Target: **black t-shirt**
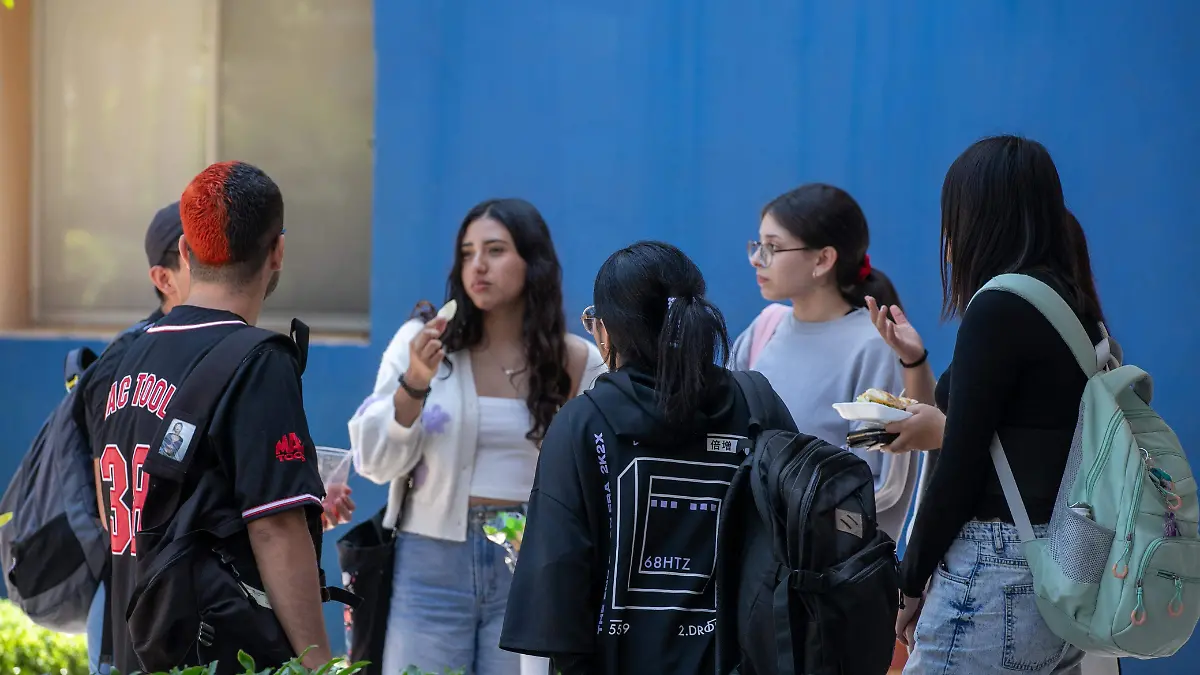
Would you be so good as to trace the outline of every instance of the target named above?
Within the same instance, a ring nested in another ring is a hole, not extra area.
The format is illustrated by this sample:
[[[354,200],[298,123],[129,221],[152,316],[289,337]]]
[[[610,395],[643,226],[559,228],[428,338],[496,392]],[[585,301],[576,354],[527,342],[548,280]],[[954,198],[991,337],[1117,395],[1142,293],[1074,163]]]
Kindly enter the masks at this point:
[[[749,410],[730,374],[714,367],[716,384],[700,403],[691,424],[672,428],[658,420],[652,377],[627,368],[600,377],[592,390],[566,404],[552,422],[544,441],[529,505],[528,521],[511,590],[500,646],[506,650],[551,657],[563,675],[653,673],[676,675],[710,672],[715,668],[716,603],[713,576],[717,546],[717,520],[730,479],[751,446],[747,437]]]
[[[204,355],[244,321],[233,313],[185,305],[176,308],[118,354],[106,355],[95,363],[97,383],[87,390],[86,411],[94,454],[99,461],[99,474],[112,545],[111,598],[115,668],[125,673],[141,669],[129,639],[125,613],[137,580],[135,535],[141,528],[141,509],[150,482],[141,468],[175,391]],[[299,369],[292,355],[268,344],[249,355],[240,365],[211,419],[205,444],[190,437],[188,429],[172,429],[163,444],[197,454],[182,487],[184,499],[196,488],[199,475],[220,472],[223,494],[213,497],[248,521],[297,507],[307,507],[315,546],[320,548],[320,510],[324,492],[304,412]],[[191,513],[189,527],[207,527],[207,513]],[[249,551],[243,530],[232,548]]]
[[[989,453],[992,436],[998,433],[1033,525],[1049,522],[1070,449],[1082,393],[1087,380],[1068,345],[1038,309],[1016,294],[990,290],[973,299],[962,320],[955,346],[952,365],[940,379],[935,392],[938,406],[947,416],[943,444],[903,556],[901,575],[902,590],[911,597],[918,597],[962,526],[972,519],[1013,521]],[[1100,342],[1099,319],[1086,316],[1081,320],[1094,344]],[[1068,298],[1058,281],[1043,272],[1031,274]]]

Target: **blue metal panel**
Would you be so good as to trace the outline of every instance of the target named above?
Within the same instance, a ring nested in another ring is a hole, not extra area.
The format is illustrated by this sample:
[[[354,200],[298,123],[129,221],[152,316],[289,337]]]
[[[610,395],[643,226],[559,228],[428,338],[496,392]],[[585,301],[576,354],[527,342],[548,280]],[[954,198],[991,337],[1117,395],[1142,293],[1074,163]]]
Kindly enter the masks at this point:
[[[762,305],[743,254],[764,202],[801,182],[819,180],[844,186],[860,201],[873,228],[872,260],[894,279],[938,366],[950,360],[955,328],[938,325],[938,199],[942,177],[953,158],[979,135],[1020,132],[1044,142],[1056,157],[1070,204],[1088,232],[1105,307],[1130,359],[1156,376],[1159,406],[1200,465],[1200,418],[1187,413],[1188,388],[1198,377],[1200,297],[1187,286],[1198,241],[1190,198],[1200,180],[1198,2],[1164,0],[1136,5],[1113,0],[1037,2],[708,1],[428,0],[421,2],[377,2],[378,103],[371,347],[315,347],[304,386],[315,439],[322,444],[345,444],[345,420],[370,389],[379,354],[418,298],[442,298],[458,221],[473,203],[495,195],[522,195],[538,205],[551,225],[566,272],[567,315],[589,304],[594,274],[608,253],[640,238],[662,238],[680,245],[698,261],[734,330],[743,328]],[[2,340],[0,370],[7,385],[0,398],[0,476],[7,476],[59,394],[57,374],[67,342]],[[1172,660],[1126,664],[1125,673],[1174,673],[1200,649],[1193,644]],[[382,503],[383,491],[358,482],[356,498],[365,517]],[[330,536],[324,564],[335,570]],[[341,641],[336,616],[330,611],[335,644]]]
[[[1200,5],[1180,1],[1133,5],[1117,2],[696,2],[598,2],[554,1],[380,3],[377,9],[380,80],[374,269],[398,272],[375,277],[373,309],[378,343],[419,297],[441,296],[458,220],[474,202],[495,195],[521,195],[534,201],[548,218],[564,263],[569,314],[588,304],[595,271],[610,252],[640,238],[662,238],[683,246],[706,272],[713,295],[738,330],[762,307],[743,255],[745,241],[755,235],[759,208],[771,197],[802,182],[820,180],[844,186],[860,201],[873,227],[872,260],[894,278],[914,320],[927,335],[935,365],[949,362],[955,328],[938,325],[938,199],[944,172],[959,152],[983,134],[1017,131],[1046,143],[1058,162],[1069,202],[1089,234],[1105,309],[1130,359],[1157,375],[1160,408],[1190,448],[1200,448],[1200,420],[1188,414],[1186,388],[1200,371],[1190,358],[1200,346],[1196,329],[1200,300],[1192,293],[1170,299],[1198,247],[1187,197],[1200,179],[1197,69],[1200,51],[1191,39],[1200,18]],[[1168,662],[1129,663],[1126,673],[1166,672]]]

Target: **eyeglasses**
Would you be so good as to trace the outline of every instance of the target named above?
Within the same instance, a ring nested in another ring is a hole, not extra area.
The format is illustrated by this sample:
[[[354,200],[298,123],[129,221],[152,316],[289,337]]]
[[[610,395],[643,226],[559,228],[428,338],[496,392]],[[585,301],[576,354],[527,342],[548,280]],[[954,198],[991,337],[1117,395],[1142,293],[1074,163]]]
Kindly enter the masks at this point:
[[[774,244],[755,241],[749,241],[747,246],[748,256],[752,265],[756,255],[764,268],[770,267],[776,253],[798,251],[802,251],[815,250],[810,247],[805,246],[789,248],[778,248]]]
[[[590,334],[594,334],[595,330],[595,324],[597,319],[594,306],[590,305],[583,310],[580,318],[585,330]]]

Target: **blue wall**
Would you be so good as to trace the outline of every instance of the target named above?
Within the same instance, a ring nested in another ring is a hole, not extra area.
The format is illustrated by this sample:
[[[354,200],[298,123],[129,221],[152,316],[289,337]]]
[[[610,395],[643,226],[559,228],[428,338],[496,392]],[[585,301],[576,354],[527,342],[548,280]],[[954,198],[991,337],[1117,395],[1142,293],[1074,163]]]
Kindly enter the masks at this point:
[[[663,238],[681,245],[706,270],[713,296],[739,331],[762,305],[744,258],[745,241],[755,236],[758,210],[769,198],[804,181],[836,183],[856,195],[873,226],[872,260],[894,279],[939,368],[946,365],[955,327],[938,325],[938,196],[945,169],[968,144],[986,133],[1019,132],[1044,142],[1056,158],[1069,201],[1088,233],[1105,310],[1130,359],[1155,375],[1159,407],[1200,463],[1200,418],[1187,414],[1188,389],[1199,373],[1198,294],[1171,295],[1187,281],[1198,246],[1191,196],[1200,182],[1200,88],[1198,84],[1200,3],[1162,0],[1137,6],[1113,0],[1038,2],[701,2],[697,0],[377,3],[378,93],[371,347],[314,347],[305,388],[313,432],[318,444],[346,444],[345,420],[371,386],[378,355],[417,299],[441,297],[457,222],[472,204],[491,195],[520,195],[539,205],[553,230],[566,273],[567,313],[572,318],[589,302],[593,274],[609,252],[640,238]],[[8,385],[0,395],[0,476],[6,476],[60,391],[56,375],[67,341],[0,341],[0,372]],[[1200,651],[1194,643],[1172,660],[1126,664],[1125,673],[1172,673]],[[381,505],[384,490],[361,484],[358,498],[364,516]],[[335,568],[330,541],[325,565]]]

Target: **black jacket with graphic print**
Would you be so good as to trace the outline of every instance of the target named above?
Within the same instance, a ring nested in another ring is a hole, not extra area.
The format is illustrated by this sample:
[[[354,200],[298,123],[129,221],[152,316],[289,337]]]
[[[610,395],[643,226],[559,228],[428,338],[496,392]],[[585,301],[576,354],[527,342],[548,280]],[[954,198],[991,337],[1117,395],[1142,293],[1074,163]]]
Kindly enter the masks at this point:
[[[564,405],[546,434],[529,505],[529,517],[510,594],[500,647],[512,651],[550,657],[563,675],[648,673],[678,675],[712,672],[715,665],[715,588],[711,580],[716,556],[720,509],[731,477],[749,450],[747,404],[728,372],[714,365],[710,386],[687,425],[670,426],[660,417],[652,375],[627,367],[599,377],[593,389]],[[777,408],[787,413],[783,402],[775,396]]]

